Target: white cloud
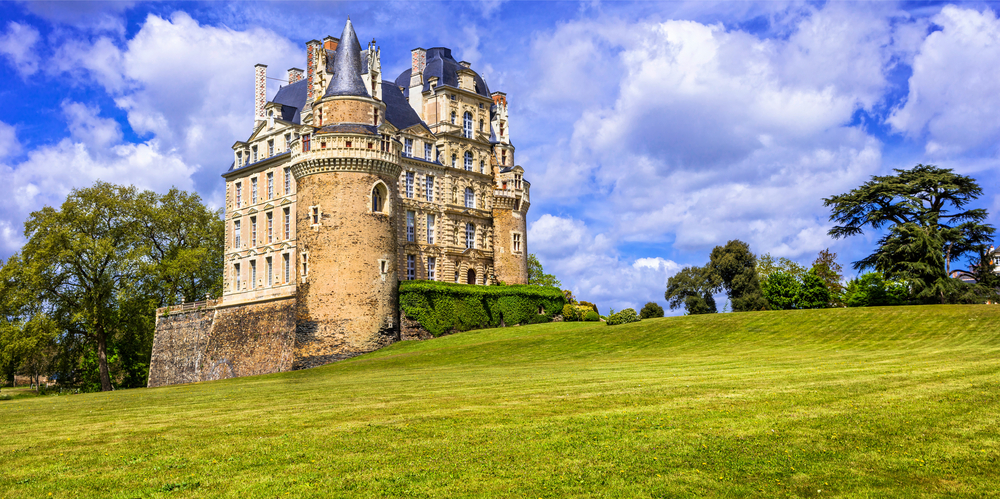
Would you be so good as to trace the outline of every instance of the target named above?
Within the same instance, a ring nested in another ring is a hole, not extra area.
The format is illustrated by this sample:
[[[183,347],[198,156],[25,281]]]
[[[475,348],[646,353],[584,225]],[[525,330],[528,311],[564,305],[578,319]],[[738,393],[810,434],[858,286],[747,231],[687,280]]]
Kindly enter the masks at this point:
[[[125,85],[125,79],[122,66],[122,53],[118,46],[108,37],[99,37],[93,43],[82,39],[72,38],[60,45],[50,63],[46,68],[47,72],[57,77],[64,73],[77,78],[89,77],[113,94],[122,91]]]
[[[0,161],[6,157],[14,155],[20,152],[21,148],[16,135],[16,131],[14,127],[1,121],[0,122]]]
[[[30,76],[38,71],[39,63],[38,54],[33,50],[40,37],[39,31],[31,26],[14,22],[9,22],[7,28],[7,32],[0,36],[0,53],[8,59],[10,63],[22,77]]]
[[[1000,128],[1000,51],[1000,22],[992,10],[979,11],[946,5],[932,22],[941,28],[925,37],[913,61],[913,72],[909,82],[909,92],[905,105],[895,111],[887,121],[895,129],[914,139],[925,140],[925,154],[935,158],[967,154],[995,155]]]

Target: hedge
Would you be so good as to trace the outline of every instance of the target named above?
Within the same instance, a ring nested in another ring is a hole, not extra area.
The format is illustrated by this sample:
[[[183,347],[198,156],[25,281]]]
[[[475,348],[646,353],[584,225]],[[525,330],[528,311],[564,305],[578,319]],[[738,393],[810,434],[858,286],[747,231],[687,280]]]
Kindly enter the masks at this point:
[[[551,321],[554,316],[561,313],[565,300],[559,288],[526,285],[488,286],[413,280],[399,282],[399,306],[406,315],[417,321],[435,337],[454,330],[463,331],[480,328],[497,327],[501,325],[528,324]]]

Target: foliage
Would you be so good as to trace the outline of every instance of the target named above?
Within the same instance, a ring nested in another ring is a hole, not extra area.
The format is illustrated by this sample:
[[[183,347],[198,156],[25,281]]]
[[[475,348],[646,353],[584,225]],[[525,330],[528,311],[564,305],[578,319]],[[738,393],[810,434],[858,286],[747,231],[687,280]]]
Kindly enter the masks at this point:
[[[606,319],[606,325],[611,326],[641,321],[638,315],[633,308],[627,308],[616,313],[612,309]]]
[[[640,319],[664,317],[664,312],[663,308],[654,302],[648,302],[640,311],[639,315]]]
[[[703,267],[686,267],[668,279],[665,295],[669,307],[673,310],[683,306],[688,314],[693,315],[698,314],[717,313],[716,305],[713,295],[721,286],[721,278],[711,270],[709,266]]]
[[[583,320],[585,321],[592,322],[600,321],[600,315],[596,312],[592,310],[590,310],[586,312],[586,313]]]
[[[402,310],[436,337],[454,331],[459,331],[504,325],[527,324],[547,322],[564,309],[564,296],[559,288],[527,285],[483,286],[432,281],[413,280],[401,282],[399,288],[399,303]]]
[[[57,336],[57,344],[49,358],[51,368],[62,374],[61,379],[82,384],[87,388],[110,390],[115,386],[128,387],[145,386],[151,352],[156,307],[211,294],[217,296],[221,289],[223,223],[219,213],[205,207],[198,196],[175,190],[161,196],[149,191],[99,182],[92,187],[73,190],[59,209],[48,207],[30,214],[25,224],[26,242],[19,257],[8,262],[4,271],[19,274],[18,284],[31,294],[38,307],[31,317],[48,317]],[[29,317],[23,314],[19,319],[25,324]]]
[[[598,313],[599,314],[600,313],[596,304],[586,301],[580,301],[579,304],[582,307],[589,308]]]
[[[576,307],[570,303],[565,303],[562,309],[563,320],[568,321],[574,321],[578,320],[576,312]]]
[[[770,273],[761,286],[763,294],[769,305],[772,310],[785,310],[797,308],[796,306],[801,289],[801,285],[794,275],[781,271],[775,271]]]
[[[528,285],[543,286],[550,286],[560,288],[562,285],[560,281],[552,274],[545,274],[542,265],[535,254],[529,254],[527,263],[528,277]]]
[[[722,280],[722,288],[726,290],[734,312],[766,310],[769,306],[761,291],[756,270],[756,260],[747,243],[737,240],[731,240],[724,246],[716,246],[711,253],[708,267]]]
[[[983,193],[975,179],[930,165],[919,164],[909,170],[895,169],[896,175],[874,176],[862,186],[847,193],[824,199],[824,204],[832,209],[830,220],[838,223],[829,232],[835,239],[861,234],[866,226],[874,230],[886,229],[875,252],[854,263],[856,270],[873,269],[889,280],[900,279],[907,280],[912,298],[921,303],[948,303],[968,300],[975,292],[949,276],[951,262],[978,255],[991,239],[996,229],[983,222],[989,217],[985,209],[965,209],[967,205]]]
[[[859,307],[901,305],[906,303],[909,293],[908,287],[904,281],[886,281],[879,272],[868,272],[848,282],[844,296],[844,301],[848,307]]]
[[[775,260],[768,252],[757,258],[756,267],[759,282],[763,285],[770,275],[777,272],[781,272],[790,275],[797,281],[801,281],[802,277],[807,271],[805,267],[796,262],[784,257]]]
[[[837,254],[832,252],[827,248],[821,251],[812,265],[811,271],[815,272],[818,277],[823,281],[831,296],[830,301],[830,306],[844,306],[843,300],[844,286],[842,283],[843,279],[843,270],[840,264],[836,262]]]
[[[831,293],[823,279],[816,273],[815,268],[803,275],[801,284],[796,299],[796,307],[802,309],[826,308],[830,306],[831,300]]]

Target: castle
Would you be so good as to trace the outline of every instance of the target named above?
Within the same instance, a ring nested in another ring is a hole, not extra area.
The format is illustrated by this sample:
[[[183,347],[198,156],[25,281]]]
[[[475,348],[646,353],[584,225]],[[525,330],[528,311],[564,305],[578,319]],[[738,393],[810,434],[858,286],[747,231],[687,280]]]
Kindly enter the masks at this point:
[[[424,279],[486,285],[494,283],[523,284],[527,282],[526,218],[530,186],[516,162],[509,136],[506,94],[492,91],[467,62],[456,61],[448,48],[412,49],[410,67],[393,81],[382,80],[380,51],[373,41],[363,51],[349,19],[340,37],[306,42],[306,70],[288,69],[288,81],[269,102],[266,97],[266,65],[255,66],[254,127],[249,139],[233,144],[234,162],[226,173],[224,291],[220,300],[179,313],[159,312],[149,384],[154,386],[312,367],[374,350],[400,339],[399,280]]]

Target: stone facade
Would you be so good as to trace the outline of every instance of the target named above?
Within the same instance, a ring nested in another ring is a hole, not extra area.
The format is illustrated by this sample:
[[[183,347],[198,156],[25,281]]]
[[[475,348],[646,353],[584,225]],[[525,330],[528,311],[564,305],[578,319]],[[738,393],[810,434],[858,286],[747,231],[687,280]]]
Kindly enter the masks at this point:
[[[397,302],[399,280],[424,279],[486,285],[502,281],[509,284],[527,283],[527,218],[529,185],[514,160],[514,148],[509,139],[507,94],[490,91],[468,62],[454,60],[448,48],[413,49],[410,68],[391,81],[382,80],[380,50],[372,41],[363,51],[349,20],[341,36],[306,42],[306,70],[288,69],[289,82],[268,101],[266,97],[267,65],[255,66],[254,129],[249,139],[233,144],[233,164],[226,173],[226,221],[224,289],[220,304],[200,312],[190,311],[158,318],[150,386],[197,381],[310,367],[371,351],[399,340],[423,336],[402,322]]]

